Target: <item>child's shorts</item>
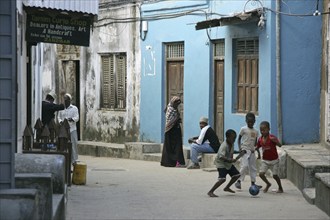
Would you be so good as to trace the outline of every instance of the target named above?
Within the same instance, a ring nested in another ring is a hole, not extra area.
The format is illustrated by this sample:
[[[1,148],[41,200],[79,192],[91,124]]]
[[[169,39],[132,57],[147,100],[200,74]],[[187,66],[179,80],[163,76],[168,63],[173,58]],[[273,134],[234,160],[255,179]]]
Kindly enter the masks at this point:
[[[230,168],[231,169],[221,168],[217,168],[219,175],[218,179],[225,179],[227,174],[229,174],[231,177],[234,176],[241,174],[239,172],[233,164]]]
[[[265,173],[269,169],[271,170],[273,175],[278,175],[279,165],[279,159],[275,160],[262,160],[262,163],[259,171]]]

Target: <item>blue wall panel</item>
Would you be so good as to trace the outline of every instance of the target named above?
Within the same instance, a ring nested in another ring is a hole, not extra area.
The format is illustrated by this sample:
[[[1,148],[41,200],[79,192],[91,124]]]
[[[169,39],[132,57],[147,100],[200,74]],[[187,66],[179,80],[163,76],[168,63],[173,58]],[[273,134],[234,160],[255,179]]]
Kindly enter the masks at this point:
[[[185,42],[184,72],[184,144],[188,146],[187,139],[199,133],[198,119],[202,116],[210,117],[210,124],[213,124],[213,93],[212,40],[225,39],[225,75],[224,130],[231,128],[238,132],[241,127],[245,125],[245,115],[236,113],[234,108],[236,95],[234,86],[236,78],[233,42],[238,38],[257,37],[259,41],[259,110],[255,127],[258,128],[261,121],[266,120],[271,123],[271,132],[278,135],[277,122],[276,71],[276,46],[275,23],[276,13],[266,10],[266,26],[262,29],[258,28],[256,24],[246,24],[216,27],[208,29],[210,40],[205,30],[195,30],[195,23],[206,20],[205,13],[196,14],[202,10],[212,13],[211,18],[218,18],[222,15],[231,15],[244,9],[245,1],[192,1],[181,1],[177,8],[170,7],[165,10],[163,5],[155,3],[142,5],[143,17],[148,18],[148,31],[146,39],[141,42],[142,53],[141,58],[142,65],[141,88],[141,120],[140,127],[142,140],[158,142],[163,142],[164,123],[165,115],[163,111],[166,105],[165,100],[165,78],[164,67],[165,61],[163,44],[171,42]],[[318,140],[319,136],[320,77],[321,51],[321,17],[311,17],[301,18],[289,16],[282,16],[281,28],[282,54],[282,69],[283,133],[284,143],[314,142]],[[283,11],[290,9],[292,13],[297,12],[304,13],[315,7],[315,2],[309,1],[290,1],[284,5]],[[188,9],[195,10],[193,14],[188,13],[184,16],[180,16],[170,19],[150,19],[152,15],[179,14]],[[274,9],[276,1],[265,1],[263,6]],[[246,4],[246,10],[250,10],[261,5]],[[308,47],[306,42],[312,42]],[[304,128],[302,131],[296,127]]]
[[[281,37],[282,45],[281,58],[282,64],[281,68],[282,74],[283,127],[283,141],[287,144],[319,142],[320,122],[320,87],[322,40],[321,36],[322,18],[319,16],[300,17],[282,16],[281,29],[282,33]],[[288,7],[296,9],[292,12],[303,14],[312,13],[315,9],[315,2],[309,1],[299,1],[299,5],[294,2],[289,2]]]
[[[4,0],[0,2],[0,189],[14,188],[15,185],[14,180],[14,158],[17,140],[16,133],[16,89],[16,23],[16,1]]]

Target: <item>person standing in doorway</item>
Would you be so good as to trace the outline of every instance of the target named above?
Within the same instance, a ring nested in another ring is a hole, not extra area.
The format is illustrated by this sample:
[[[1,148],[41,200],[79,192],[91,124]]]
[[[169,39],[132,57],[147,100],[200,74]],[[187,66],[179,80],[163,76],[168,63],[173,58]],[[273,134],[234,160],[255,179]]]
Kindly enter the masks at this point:
[[[65,109],[59,112],[58,117],[58,119],[59,123],[63,123],[63,122],[66,118],[70,126],[70,134],[72,146],[72,153],[71,157],[72,161],[72,165],[73,163],[74,165],[78,158],[77,145],[78,139],[76,122],[80,121],[79,120],[79,115],[78,108],[72,104],[71,105],[72,97],[68,92],[64,96]]]
[[[51,120],[55,118],[55,112],[62,110],[64,110],[65,107],[64,104],[55,104],[54,102],[56,98],[56,96],[54,92],[49,92],[46,96],[45,100],[43,101],[42,102],[42,122],[44,126],[48,126]]]
[[[183,145],[182,140],[181,121],[180,114],[178,108],[181,102],[180,98],[174,95],[165,109],[166,117],[165,134],[165,138],[163,148],[161,162],[161,166],[168,167],[183,167],[185,164],[183,153]]]

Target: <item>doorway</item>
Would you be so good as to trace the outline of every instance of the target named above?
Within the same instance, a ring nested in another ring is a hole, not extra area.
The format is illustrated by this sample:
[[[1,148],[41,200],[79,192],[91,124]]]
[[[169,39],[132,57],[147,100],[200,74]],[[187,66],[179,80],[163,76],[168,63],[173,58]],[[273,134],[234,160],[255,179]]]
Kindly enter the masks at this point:
[[[80,112],[80,75],[79,71],[80,69],[80,65],[79,60],[60,60],[59,69],[59,89],[56,91],[59,91],[59,94],[57,94],[60,99],[61,103],[64,103],[63,92],[71,94],[72,98],[72,102],[71,103],[76,106],[77,106],[79,114],[80,118],[81,117]],[[80,124],[78,121],[77,125],[78,141],[80,138]]]
[[[222,41],[215,42],[213,45],[214,73],[214,128],[220,142],[224,142],[224,51],[225,53],[224,46],[224,40],[220,40]]]
[[[184,119],[184,94],[183,90],[184,70],[184,44],[180,42],[181,43],[176,43],[166,44],[165,52],[166,62],[166,93],[165,102],[166,100],[165,106],[167,105],[173,96],[177,96],[181,98],[181,103],[179,106],[179,110],[182,123],[181,124],[181,129],[183,134],[184,127],[183,129]]]

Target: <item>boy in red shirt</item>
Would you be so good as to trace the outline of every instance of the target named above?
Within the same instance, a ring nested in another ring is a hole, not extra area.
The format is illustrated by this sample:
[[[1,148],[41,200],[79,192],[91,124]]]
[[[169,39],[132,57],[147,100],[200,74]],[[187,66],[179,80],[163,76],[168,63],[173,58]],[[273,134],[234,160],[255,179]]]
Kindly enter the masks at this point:
[[[268,190],[270,188],[271,184],[267,179],[265,175],[266,171],[269,169],[272,171],[273,177],[277,183],[279,188],[278,187],[277,193],[283,193],[283,189],[281,183],[281,181],[278,175],[279,163],[279,159],[277,151],[276,145],[280,147],[282,146],[277,137],[269,133],[270,129],[270,124],[266,121],[262,121],[260,124],[260,129],[261,137],[259,137],[256,148],[262,148],[263,155],[262,156],[262,162],[259,175],[262,180],[266,183],[266,187],[263,190],[265,194]]]

